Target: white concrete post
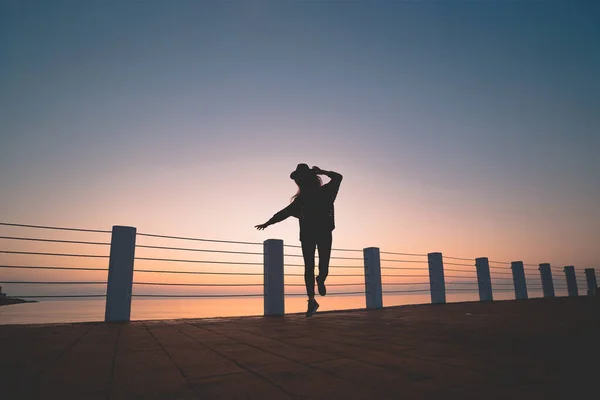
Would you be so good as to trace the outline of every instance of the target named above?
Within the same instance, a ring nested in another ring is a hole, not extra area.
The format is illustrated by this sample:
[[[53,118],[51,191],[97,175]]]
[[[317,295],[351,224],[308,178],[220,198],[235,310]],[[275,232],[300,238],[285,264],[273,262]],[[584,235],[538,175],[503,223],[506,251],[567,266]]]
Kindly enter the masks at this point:
[[[565,274],[567,283],[568,295],[569,296],[578,296],[578,290],[574,266],[565,266],[564,269]]]
[[[380,249],[375,247],[363,248],[364,263],[365,285],[366,305],[367,309],[378,309],[383,307],[382,294],[381,268],[380,265]]]
[[[284,284],[284,263],[283,240],[275,239],[269,239],[264,241],[264,251],[263,255],[264,259],[264,315],[283,315],[285,311]]]
[[[511,266],[514,284],[515,294],[516,299],[527,299],[528,297],[526,282],[523,263],[522,261],[515,261],[511,263]]]
[[[549,263],[540,263],[539,266],[539,270],[540,272],[543,291],[543,297],[555,297],[555,293],[552,276],[551,267]]]
[[[106,299],[105,318],[105,322],[129,321],[131,312],[131,301],[133,278],[136,235],[136,228],[123,226],[113,226],[112,231]]]
[[[444,278],[443,261],[442,253],[437,252],[435,253],[428,253],[429,274],[430,282],[430,290],[431,300],[433,304],[440,303],[446,303],[445,280]]]
[[[585,272],[587,284],[587,295],[590,296],[596,295],[597,284],[595,272],[594,268],[587,268],[584,270]]]
[[[491,282],[491,278],[489,265],[489,261],[487,257],[482,257],[475,260],[476,264],[477,275],[480,301],[493,301],[493,296]]]

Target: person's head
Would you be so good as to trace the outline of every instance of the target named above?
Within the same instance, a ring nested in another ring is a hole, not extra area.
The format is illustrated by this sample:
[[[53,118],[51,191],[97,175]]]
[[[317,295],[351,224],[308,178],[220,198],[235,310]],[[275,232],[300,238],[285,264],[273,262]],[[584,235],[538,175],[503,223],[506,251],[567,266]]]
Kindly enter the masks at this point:
[[[290,174],[290,178],[294,180],[298,187],[298,191],[292,199],[296,198],[300,194],[309,192],[321,186],[322,186],[322,180],[313,170],[309,168],[307,164],[298,164],[297,169]]]

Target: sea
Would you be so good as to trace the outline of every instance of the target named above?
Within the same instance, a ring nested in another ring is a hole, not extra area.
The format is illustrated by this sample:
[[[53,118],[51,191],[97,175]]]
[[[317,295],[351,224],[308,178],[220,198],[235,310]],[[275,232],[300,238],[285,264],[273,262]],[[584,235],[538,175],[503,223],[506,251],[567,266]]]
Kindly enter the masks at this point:
[[[134,298],[132,300],[131,320],[162,320],[254,316],[263,315],[263,297],[225,298]],[[104,321],[105,298],[93,298],[91,299],[57,299],[45,300],[34,303],[24,303],[0,307],[0,325],[13,324],[41,324]],[[330,295],[316,298],[320,305],[319,312],[339,310],[362,309],[366,307],[365,295]],[[399,294],[383,295],[383,307],[421,304],[426,304],[432,302],[429,293],[407,293]],[[285,297],[285,313],[302,313],[306,311],[306,297]],[[477,290],[457,293],[447,293],[446,298],[447,303],[478,301],[479,297]],[[510,300],[515,298],[512,291],[494,293],[494,300]],[[542,297],[542,291],[528,291],[529,298]],[[556,292],[557,297],[567,294]]]

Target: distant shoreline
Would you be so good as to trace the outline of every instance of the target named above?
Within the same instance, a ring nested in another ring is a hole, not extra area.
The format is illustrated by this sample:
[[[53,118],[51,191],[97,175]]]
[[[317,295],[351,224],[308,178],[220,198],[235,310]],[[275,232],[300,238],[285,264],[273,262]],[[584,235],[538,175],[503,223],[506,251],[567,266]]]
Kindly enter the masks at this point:
[[[4,297],[0,297],[0,306],[13,305],[13,304],[30,303],[36,302],[38,301],[32,300],[27,300],[18,298]]]

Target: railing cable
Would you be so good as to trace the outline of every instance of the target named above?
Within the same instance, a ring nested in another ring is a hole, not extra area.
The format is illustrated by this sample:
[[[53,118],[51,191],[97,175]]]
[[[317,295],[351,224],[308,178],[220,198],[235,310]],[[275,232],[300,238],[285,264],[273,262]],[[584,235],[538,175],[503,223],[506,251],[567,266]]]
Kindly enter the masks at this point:
[[[171,262],[179,262],[196,263],[215,264],[238,265],[258,265],[262,266],[264,264],[260,262],[233,262],[221,261],[199,260],[172,259],[157,258],[149,257],[135,257],[136,260],[156,261]]]
[[[0,268],[26,269],[38,269],[61,270],[74,270],[97,271],[103,271],[108,272],[108,268],[94,268],[72,267],[63,267],[41,266],[24,266],[4,265],[0,265]]]
[[[444,272],[447,271],[452,272],[469,273],[476,273],[476,271],[475,269],[471,270],[464,270],[450,269],[444,268]]]
[[[148,273],[157,273],[178,274],[182,274],[205,275],[230,275],[259,276],[263,276],[263,273],[257,273],[235,272],[220,272],[198,271],[184,271],[162,270],[135,269],[135,272]],[[303,276],[302,274],[298,276]]]
[[[0,250],[0,253],[8,254],[12,254],[35,255],[53,256],[70,257],[93,258],[109,258],[109,255],[102,255],[80,254],[57,253],[34,252],[14,251]]]
[[[256,242],[236,241],[223,240],[207,239],[195,238],[187,237],[173,236],[165,235],[151,234],[141,233],[137,233],[138,236],[161,238],[180,240],[199,241],[203,242],[224,243],[232,244],[253,245],[263,245],[263,243]]]
[[[333,251],[356,252],[363,252],[363,250],[357,249],[351,249],[335,248],[330,249]],[[292,248],[296,248],[300,249],[303,247],[299,245],[296,245],[284,244],[284,247]]]
[[[77,282],[73,281],[0,281],[0,283],[7,284],[54,284],[65,285],[72,284],[85,285],[102,284],[104,285],[108,283],[104,281]]]
[[[382,291],[383,294],[393,294],[406,293],[423,292],[427,292],[430,290],[428,289],[418,289],[412,290],[412,289],[410,290],[405,290],[387,291]]]
[[[111,245],[107,242],[92,242],[86,241],[64,240],[52,239],[32,238],[20,237],[0,236],[0,239],[18,240],[25,241],[36,241],[43,242],[64,243],[75,244],[98,245]]]
[[[235,254],[248,255],[263,255],[263,253],[255,252],[231,251],[222,250],[202,249],[187,248],[171,247],[161,246],[139,245],[136,244],[136,248],[160,249],[164,250],[187,251],[203,252],[216,253]]]
[[[474,263],[475,259],[473,258],[463,258],[459,257],[443,256],[443,258],[448,259],[458,260],[467,261],[473,261]]]
[[[106,295],[104,294],[95,294],[93,295],[19,295],[11,296],[9,297],[18,298],[26,298],[24,299],[31,298],[85,298],[102,297],[106,297]]]
[[[427,256],[427,254],[415,253],[404,253],[396,252],[380,251],[380,254],[396,255],[405,256],[425,257]]]
[[[0,222],[0,225],[4,226],[21,227],[41,229],[55,230],[74,231],[84,232],[99,233],[111,233],[111,230],[100,230],[90,229],[72,228],[62,227],[46,226],[34,225],[22,224],[8,223]]]

